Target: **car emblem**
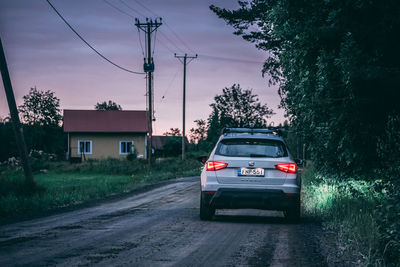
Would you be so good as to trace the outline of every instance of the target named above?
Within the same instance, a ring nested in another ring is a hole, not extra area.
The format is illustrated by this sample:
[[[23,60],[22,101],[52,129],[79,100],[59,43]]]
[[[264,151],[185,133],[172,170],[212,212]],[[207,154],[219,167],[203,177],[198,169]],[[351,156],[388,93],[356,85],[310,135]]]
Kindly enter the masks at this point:
[[[252,161],[251,161],[247,164],[250,166],[254,166],[256,164]]]

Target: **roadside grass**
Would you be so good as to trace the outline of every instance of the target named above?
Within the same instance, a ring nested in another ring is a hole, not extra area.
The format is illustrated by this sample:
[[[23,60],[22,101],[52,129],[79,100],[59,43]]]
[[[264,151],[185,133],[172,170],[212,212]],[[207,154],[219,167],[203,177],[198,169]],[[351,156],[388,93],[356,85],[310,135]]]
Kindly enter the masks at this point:
[[[336,246],[337,246],[340,254],[330,255],[330,258],[334,260],[334,265],[340,265],[340,262],[346,261],[350,261],[357,266],[385,266],[384,256],[385,250],[381,237],[383,224],[379,217],[377,210],[385,204],[388,196],[384,186],[380,180],[363,180],[356,178],[339,179],[336,177],[330,177],[319,174],[312,167],[308,167],[303,175],[303,209],[306,216],[310,216],[321,220],[324,228],[329,232],[334,233]],[[393,265],[389,264],[391,266],[398,266],[398,264]]]
[[[79,204],[89,200],[100,199],[115,194],[127,192],[140,187],[173,178],[199,175],[201,165],[198,161],[192,160],[187,160],[183,161],[175,159],[155,163],[150,172],[145,161],[133,161],[110,159],[105,160],[92,160],[75,166],[65,162],[53,162],[45,165],[50,168],[35,174],[35,180],[38,188],[34,191],[27,190],[24,183],[24,176],[22,171],[9,170],[3,171],[0,175],[0,219],[8,219],[17,216],[36,213],[58,208]]]

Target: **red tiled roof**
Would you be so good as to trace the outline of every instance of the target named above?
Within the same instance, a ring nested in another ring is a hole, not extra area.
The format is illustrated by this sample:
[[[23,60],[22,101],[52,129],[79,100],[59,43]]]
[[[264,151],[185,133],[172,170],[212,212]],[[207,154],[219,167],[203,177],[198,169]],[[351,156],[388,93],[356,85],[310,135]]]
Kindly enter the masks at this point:
[[[97,110],[64,110],[64,132],[148,132],[148,120],[147,111],[119,111],[111,110],[113,111]]]

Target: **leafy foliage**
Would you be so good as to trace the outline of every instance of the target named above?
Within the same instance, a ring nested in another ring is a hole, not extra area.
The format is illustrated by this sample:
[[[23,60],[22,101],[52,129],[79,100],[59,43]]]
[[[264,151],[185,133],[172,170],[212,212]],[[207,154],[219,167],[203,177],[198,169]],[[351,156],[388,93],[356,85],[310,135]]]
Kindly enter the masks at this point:
[[[307,143],[317,170],[332,173],[330,180],[317,180],[314,185],[305,185],[306,209],[325,219],[340,236],[347,237],[339,243],[370,257],[366,262],[375,265],[398,266],[400,251],[399,197],[400,179],[398,163],[400,159],[400,106],[398,102],[400,83],[400,52],[397,41],[400,30],[400,6],[396,0],[381,1],[343,0],[322,1],[318,0],[251,0],[240,1],[238,10],[228,10],[211,5],[210,9],[236,29],[234,33],[253,43],[256,47],[267,52],[269,57],[264,64],[263,71],[271,83],[278,83],[282,106],[290,120],[290,136],[293,147],[297,140]],[[375,183],[370,177],[379,176]]]
[[[380,165],[382,170],[381,174],[385,175],[387,180],[388,180],[400,187],[400,164],[399,166],[400,158],[400,117],[391,115],[388,118],[386,126],[384,135],[380,138],[379,137],[377,148]]]
[[[24,102],[19,108],[19,112],[20,112],[24,122],[30,125],[58,125],[62,119],[60,108],[60,100],[55,96],[53,92],[49,90],[45,91],[40,91],[35,87],[30,89],[29,93],[23,97]]]
[[[217,140],[221,133],[221,130],[225,127],[244,127],[252,125],[255,127],[265,127],[267,118],[274,114],[272,110],[268,108],[267,104],[261,104],[257,95],[253,94],[251,90],[243,90],[239,84],[234,84],[229,88],[227,87],[222,89],[222,94],[214,97],[214,103],[210,104],[212,112],[209,116],[207,123],[208,127],[207,132],[207,141],[213,143]]]
[[[193,143],[198,144],[206,139],[207,135],[207,124],[205,120],[199,119],[200,120],[195,120],[196,126],[198,128],[191,128],[190,131],[190,142]]]
[[[66,137],[60,124],[62,118],[60,108],[60,101],[52,91],[40,91],[35,88],[31,88],[28,94],[23,97],[24,103],[19,108],[20,113],[23,118],[23,128],[26,144],[29,151],[35,150],[42,151],[60,156],[64,154],[66,145]],[[0,162],[19,155],[16,147],[15,136],[12,129],[12,125],[9,120],[0,121]]]
[[[310,0],[304,1],[276,0],[255,0],[251,1],[239,1],[240,7],[236,10],[226,10],[214,6],[210,7],[217,15],[235,28],[238,35],[255,44],[257,48],[267,51],[269,56],[264,65],[263,73],[269,77],[271,83],[280,83],[279,92],[282,98],[281,106],[285,108],[291,124],[304,138],[309,145],[315,162],[319,168],[339,173],[355,173],[370,170],[377,166],[378,158],[376,147],[378,137],[382,135],[388,114],[400,115],[400,106],[397,102],[398,88],[400,88],[400,51],[397,46],[397,37],[400,30],[400,6],[395,0],[381,1],[376,0],[368,1],[337,0],[329,1]]]
[[[122,107],[118,104],[110,100],[108,102],[104,101],[101,103],[98,102],[95,106],[95,110],[122,110]]]
[[[168,136],[181,136],[181,133],[179,128],[170,128],[170,129],[169,133],[168,131],[164,133],[163,134],[163,135]]]

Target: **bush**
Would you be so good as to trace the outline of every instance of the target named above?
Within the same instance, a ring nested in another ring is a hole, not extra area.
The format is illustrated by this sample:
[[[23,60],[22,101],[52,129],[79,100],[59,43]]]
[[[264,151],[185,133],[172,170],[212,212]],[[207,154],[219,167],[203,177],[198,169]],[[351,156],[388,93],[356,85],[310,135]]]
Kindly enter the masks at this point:
[[[129,153],[126,157],[128,161],[132,161],[136,159],[137,159],[137,151],[133,146],[133,152]]]

